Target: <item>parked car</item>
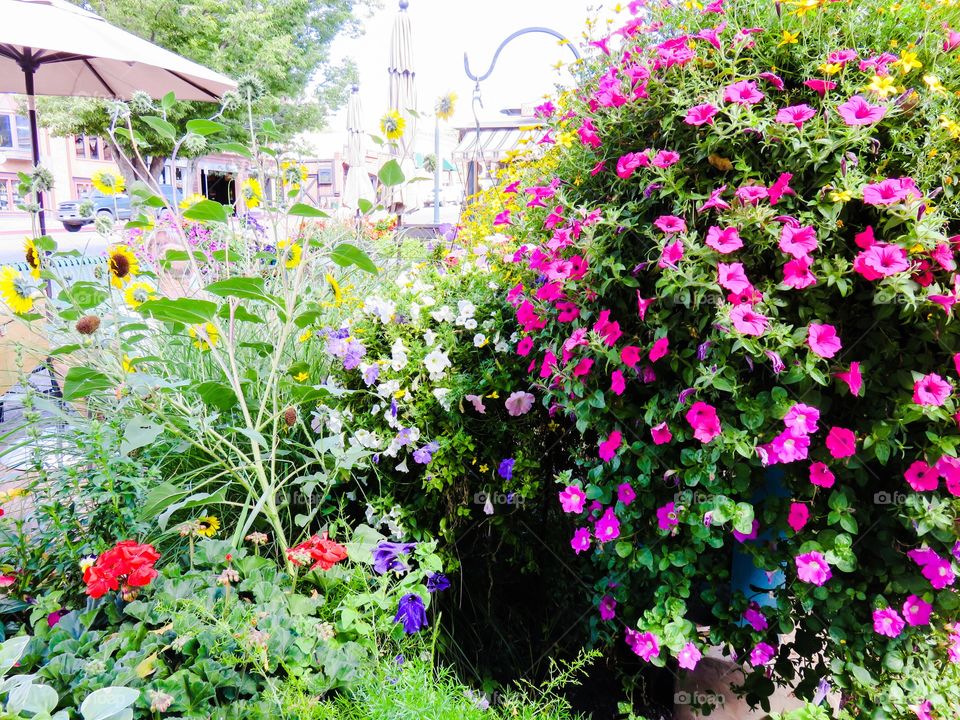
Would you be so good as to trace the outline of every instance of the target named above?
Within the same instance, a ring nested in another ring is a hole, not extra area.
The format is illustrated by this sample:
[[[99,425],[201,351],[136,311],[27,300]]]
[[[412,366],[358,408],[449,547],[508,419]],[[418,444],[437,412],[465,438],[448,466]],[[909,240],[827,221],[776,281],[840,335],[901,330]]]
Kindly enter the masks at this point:
[[[85,225],[92,223],[99,217],[109,218],[114,221],[120,219],[125,220],[131,218],[131,198],[125,194],[110,196],[94,191],[76,200],[72,200],[59,203],[57,209],[57,218],[68,232],[77,232]]]

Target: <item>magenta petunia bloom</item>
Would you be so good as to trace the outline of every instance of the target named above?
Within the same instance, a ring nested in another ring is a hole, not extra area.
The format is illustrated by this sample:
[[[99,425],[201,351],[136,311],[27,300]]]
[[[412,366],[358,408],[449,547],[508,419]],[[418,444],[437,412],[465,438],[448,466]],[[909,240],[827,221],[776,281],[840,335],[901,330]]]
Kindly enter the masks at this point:
[[[891,205],[913,199],[921,199],[922,195],[912,178],[888,178],[878,183],[868,184],[863,187],[863,202],[870,205],[879,206]]]
[[[903,616],[907,623],[911,626],[929,625],[932,609],[932,605],[916,595],[910,595],[905,601],[902,608]]]
[[[955,496],[960,496],[960,459],[947,455],[943,455],[936,462],[935,467],[940,476],[945,479],[948,492]]]
[[[589,549],[591,544],[591,539],[590,530],[587,528],[580,528],[575,531],[570,543],[572,548],[576,554]]]
[[[806,504],[798,502],[793,502],[790,506],[788,517],[788,523],[795,533],[799,533],[808,522],[810,516],[809,509]]]
[[[769,324],[769,319],[765,316],[754,311],[750,305],[746,304],[741,304],[734,308],[730,313],[730,319],[736,331],[742,334],[750,336],[761,336]]]
[[[785,84],[782,78],[778,75],[772,72],[767,71],[767,72],[760,73],[758,77],[770,83],[773,87],[779,91],[783,91],[785,88]]]
[[[795,434],[803,435],[817,432],[820,415],[819,409],[803,403],[795,403],[788,411],[783,419],[784,425],[788,428]]]
[[[757,538],[759,529],[759,521],[754,520],[751,526],[751,529],[749,533],[741,533],[734,528],[732,531],[733,536],[739,543],[743,543],[748,540],[754,540]]]
[[[752,81],[740,81],[732,84],[725,87],[723,97],[726,102],[744,105],[752,105],[761,102],[765,96],[757,87],[756,83]]]
[[[808,435],[794,433],[791,429],[786,429],[765,447],[769,455],[779,463],[789,463],[807,459],[810,445],[810,439]],[[763,464],[771,464],[770,459]]]
[[[840,427],[831,427],[826,438],[826,445],[832,457],[836,459],[840,459],[852,456],[856,453],[856,436],[851,430]]]
[[[629,178],[637,168],[644,164],[645,156],[641,153],[628,153],[618,159],[616,169],[616,173],[620,178],[625,179]]]
[[[649,352],[649,359],[651,362],[655,362],[666,356],[669,351],[669,337],[663,337],[656,340],[653,344]]]
[[[798,577],[801,581],[820,586],[826,583],[833,576],[829,566],[823,555],[817,551],[812,551],[795,557],[795,562],[798,573]]]
[[[937,490],[939,483],[939,471],[935,466],[931,466],[922,460],[918,460],[913,462],[904,474],[906,480],[912,489],[917,492],[925,492]]]
[[[663,249],[660,260],[658,262],[658,267],[663,268],[675,268],[683,257],[684,253],[684,248],[682,240],[678,239],[673,242],[666,245]]]
[[[807,343],[810,348],[816,355],[826,358],[833,358],[842,347],[841,341],[837,334],[836,329],[832,324],[811,323],[808,327],[808,336]]]
[[[670,234],[681,232],[686,232],[687,229],[685,221],[681,218],[671,215],[663,215],[654,220],[653,224],[659,229],[665,233]]]
[[[687,642],[677,655],[678,664],[681,668],[689,670],[694,670],[699,662],[702,658],[702,652],[691,642]]]
[[[859,396],[862,388],[862,378],[859,362],[851,362],[849,370],[842,372],[836,374],[836,377],[846,383],[852,395]]]
[[[696,401],[686,413],[685,418],[694,431],[694,437],[704,443],[708,443],[722,432],[721,423],[713,406],[701,401]]]
[[[816,110],[808,105],[802,104],[800,105],[790,106],[779,109],[775,117],[775,122],[783,124],[793,124],[796,128],[800,129],[805,122],[816,115]]]
[[[508,210],[504,210],[497,214],[493,222],[493,226],[495,227],[507,225],[512,225],[511,216],[511,212],[508,208]]]
[[[828,488],[832,487],[835,482],[835,476],[826,464],[822,462],[815,462],[810,465],[809,474],[811,484],[821,487]]]
[[[893,638],[898,637],[902,632],[905,626],[905,621],[893,608],[885,608],[883,609],[875,609],[873,612],[873,626],[876,633]]]
[[[749,662],[754,667],[761,667],[770,663],[774,658],[776,651],[774,647],[764,642],[760,642],[754,647],[749,656]]]
[[[708,228],[705,244],[722,254],[726,254],[741,248],[743,244],[737,228],[733,227],[722,229],[716,226],[712,226]]]
[[[622,434],[618,431],[612,431],[609,435],[607,439],[600,443],[599,450],[599,457],[606,462],[611,461],[615,455],[622,442]]]
[[[722,193],[726,190],[727,186],[725,185],[713,190],[707,200],[697,208],[697,212],[701,213],[708,209],[714,208],[715,209],[722,210],[729,209],[730,205],[721,198]]]
[[[689,108],[684,119],[685,123],[695,126],[699,126],[713,123],[713,119],[719,110],[717,107],[710,103],[705,103]]]
[[[608,507],[597,521],[594,528],[594,532],[597,539],[601,544],[615,539],[620,536],[620,525],[619,520],[612,507]]]
[[[599,604],[599,613],[602,621],[609,621],[615,618],[617,602],[616,599],[609,595],[605,595],[601,600]]]
[[[769,192],[767,188],[761,185],[746,185],[739,188],[735,191],[735,196],[743,205],[755,205],[761,200],[769,198]]]
[[[533,348],[534,343],[531,337],[527,336],[520,340],[517,346],[517,354],[521,356],[525,356],[529,355]]]
[[[670,530],[679,524],[675,508],[675,503],[670,502],[665,505],[660,507],[656,511],[656,515],[658,522],[658,526],[660,530]]]
[[[621,370],[615,370],[611,375],[611,384],[610,391],[619,396],[622,395],[625,390],[626,384],[625,378]]]
[[[822,97],[824,97],[827,91],[831,90],[836,88],[836,83],[832,81],[817,79],[812,79],[804,82],[803,84],[816,92]]]
[[[768,622],[762,611],[760,605],[755,602],[751,602],[743,614],[743,618],[755,631],[762,632],[768,628]]]
[[[906,251],[898,245],[886,243],[875,243],[867,249],[858,254],[857,260],[862,267],[856,269],[863,274],[862,269],[867,268],[873,271],[874,278],[867,275],[867,279],[876,279],[880,277],[887,277],[910,269]]]
[[[665,169],[679,162],[680,156],[676,151],[662,150],[657,152],[651,161],[651,165],[661,169]]]
[[[656,300],[656,298],[646,299],[642,298],[639,289],[637,292],[637,298],[638,314],[641,320],[645,320],[645,316],[647,311]],[[682,244],[681,246],[681,258],[682,256]]]
[[[909,709],[913,711],[916,716],[917,720],[934,720],[931,714],[933,709],[931,701],[929,699],[925,699],[920,703],[909,706]]]
[[[572,374],[573,378],[583,377],[587,376],[590,372],[594,363],[593,358],[582,358],[573,369]],[[553,373],[548,372],[547,376]]]
[[[673,436],[666,422],[662,422],[650,428],[653,443],[657,445],[665,444],[671,441]]]
[[[602,146],[602,141],[597,132],[590,118],[584,118],[578,132],[581,142],[586,146],[596,149]]]
[[[796,194],[794,190],[790,188],[789,183],[793,176],[792,173],[781,173],[776,180],[768,189],[767,193],[771,205],[776,205],[783,196]]]
[[[952,387],[950,383],[936,373],[930,373],[917,380],[914,385],[913,402],[918,405],[939,407],[943,405],[949,397],[952,391]]]
[[[617,500],[625,505],[630,505],[636,498],[636,493],[630,484],[625,482],[617,486]]]
[[[558,493],[562,508],[565,513],[582,513],[586,498],[585,494],[580,487],[574,485],[570,485]]]
[[[626,641],[633,652],[644,660],[648,662],[658,655],[660,650],[658,637],[653,632],[645,632],[641,633],[628,627],[626,630]]]
[[[641,349],[635,346],[627,345],[621,351],[620,356],[623,363],[629,367],[634,368],[639,361],[641,354]]]
[[[784,275],[783,284],[794,289],[804,289],[817,283],[817,278],[810,270],[813,260],[809,257],[793,258],[785,264],[783,270]]]
[[[752,286],[745,273],[743,264],[738,262],[734,263],[721,263],[718,263],[718,284],[725,289],[737,294],[743,293]]]
[[[861,96],[855,95],[846,102],[838,106],[837,110],[841,117],[848,126],[870,125],[880,121],[884,116],[886,112],[886,107],[876,105],[872,105]]]
[[[782,251],[797,259],[807,257],[819,247],[815,229],[811,226],[795,226],[787,222],[782,228],[779,246]]]

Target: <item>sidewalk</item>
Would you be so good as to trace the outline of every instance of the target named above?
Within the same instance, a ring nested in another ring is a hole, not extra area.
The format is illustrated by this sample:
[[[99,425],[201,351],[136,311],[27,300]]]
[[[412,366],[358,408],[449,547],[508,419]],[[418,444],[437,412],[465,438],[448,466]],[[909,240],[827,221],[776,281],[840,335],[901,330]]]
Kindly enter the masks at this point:
[[[24,261],[23,240],[32,233],[29,219],[24,213],[0,214],[0,264],[20,262]],[[76,233],[68,233],[59,222],[52,218],[48,218],[47,232],[56,240],[60,251],[78,250],[85,255],[96,257],[101,256],[106,247],[104,240],[93,230],[91,225]]]

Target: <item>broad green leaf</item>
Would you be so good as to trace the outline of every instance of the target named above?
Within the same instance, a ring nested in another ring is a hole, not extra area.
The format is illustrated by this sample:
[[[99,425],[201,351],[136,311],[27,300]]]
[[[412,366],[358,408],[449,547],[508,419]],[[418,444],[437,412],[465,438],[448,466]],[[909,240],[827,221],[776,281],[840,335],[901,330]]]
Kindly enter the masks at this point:
[[[142,120],[146,123],[160,135],[165,138],[172,141],[176,139],[177,132],[175,126],[161,117],[157,116],[143,116]]]
[[[172,515],[179,510],[194,509],[223,503],[226,499],[226,487],[222,487],[214,493],[203,492],[191,494],[182,500],[177,501],[170,505],[156,517],[158,526],[161,530],[165,530]]]
[[[121,454],[128,455],[133,450],[145,447],[153,442],[163,431],[162,427],[145,416],[137,415],[129,420],[126,424],[120,449]]]
[[[101,284],[89,281],[77,281],[62,290],[58,296],[58,300],[64,303],[75,305],[84,310],[93,308],[104,302],[109,296],[107,289]]]
[[[238,305],[233,308],[233,318],[237,321],[263,324],[266,321],[261,317],[249,311],[243,305]],[[218,317],[229,321],[231,311],[229,305],[224,304],[218,313]]]
[[[380,169],[378,176],[381,182],[385,185],[391,187],[404,183],[405,177],[399,163],[396,159],[391,159],[384,164]]]
[[[218,305],[210,301],[185,298],[174,299],[162,298],[142,303],[137,310],[142,314],[160,321],[187,324],[200,324],[210,321],[216,313]]]
[[[199,221],[206,221],[222,223],[226,223],[229,217],[225,206],[211,200],[205,199],[195,204],[184,212],[184,218]]]
[[[175,105],[176,101],[176,97],[174,92],[170,91],[165,95],[161,99],[161,107],[165,110],[170,110]]]
[[[187,121],[186,126],[187,131],[198,135],[205,136],[214,134],[225,131],[227,128],[225,124],[205,119],[196,119]]]
[[[78,400],[88,396],[93,393],[111,388],[114,384],[107,376],[100,372],[83,366],[76,366],[69,369],[64,379],[63,388],[63,398],[68,401]]]
[[[362,214],[366,215],[370,213],[374,206],[372,202],[364,198],[360,198],[358,201],[358,208]]]
[[[84,699],[80,707],[80,712],[84,720],[109,720],[113,716],[118,715],[127,709],[140,697],[140,691],[132,688],[111,686],[94,691]]]
[[[18,636],[10,639],[0,644],[0,679],[21,659],[31,638],[28,636]]]
[[[233,297],[257,300],[271,300],[264,288],[264,278],[244,277],[235,277],[212,283],[205,288],[208,292],[221,297]]]
[[[312,218],[326,218],[330,217],[327,213],[304,203],[295,203],[288,211],[288,215],[292,216]]]
[[[333,249],[331,255],[331,259],[337,264],[343,267],[348,267],[354,264],[361,269],[372,274],[376,274],[377,270],[376,266],[368,256],[361,249],[350,243],[342,243]]]
[[[238,403],[236,394],[230,386],[224,383],[213,381],[208,381],[196,385],[195,389],[198,394],[206,405],[217,408],[222,411],[227,411]]]
[[[238,154],[249,159],[253,158],[252,152],[243,144],[236,142],[225,142],[214,145],[214,149],[223,152]]]

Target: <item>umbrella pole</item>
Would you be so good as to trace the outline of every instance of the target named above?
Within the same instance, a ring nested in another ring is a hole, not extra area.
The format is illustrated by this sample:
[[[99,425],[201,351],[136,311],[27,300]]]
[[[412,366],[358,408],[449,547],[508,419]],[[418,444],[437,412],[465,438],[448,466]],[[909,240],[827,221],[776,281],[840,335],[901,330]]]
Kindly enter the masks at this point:
[[[22,64],[25,76],[25,86],[27,97],[29,125],[30,124],[33,161],[35,166],[40,166],[39,135],[36,108],[34,81],[35,66],[30,62]],[[46,225],[44,211],[43,193],[38,191],[37,198],[40,207],[39,216],[39,223],[41,236],[46,235]]]

